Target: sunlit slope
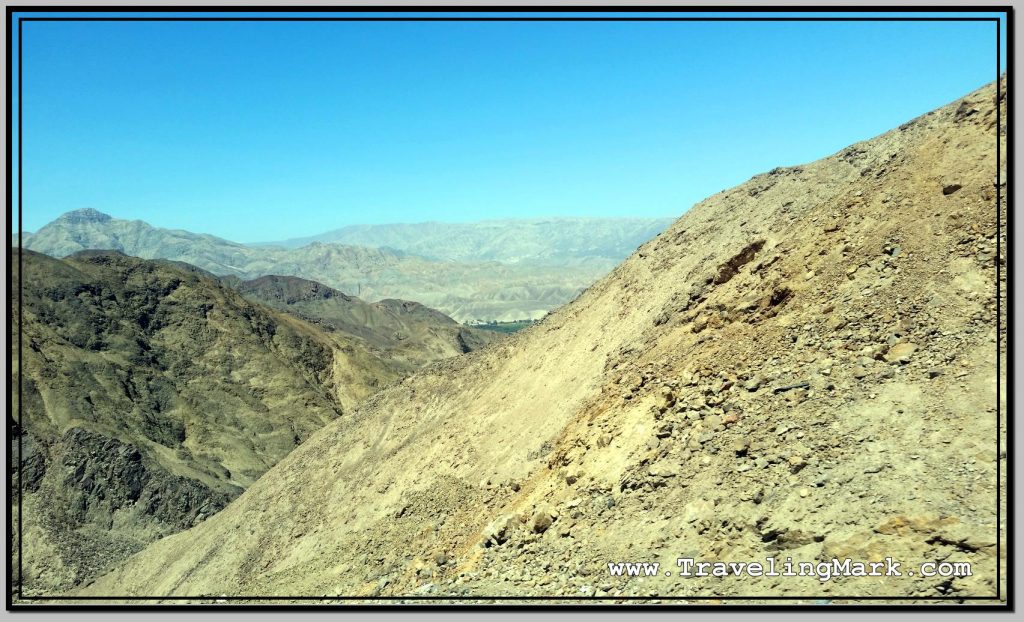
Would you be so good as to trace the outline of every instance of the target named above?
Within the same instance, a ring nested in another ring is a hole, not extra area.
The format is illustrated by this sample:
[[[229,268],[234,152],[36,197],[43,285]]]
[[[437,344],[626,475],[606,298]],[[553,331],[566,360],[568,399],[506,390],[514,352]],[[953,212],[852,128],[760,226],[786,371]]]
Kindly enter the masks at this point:
[[[949,105],[815,163],[772,171],[703,201],[572,303],[509,340],[416,375],[370,399],[315,435],[210,521],[154,544],[83,591],[92,595],[557,595],[612,597],[622,595],[793,595],[829,599],[849,595],[994,595],[996,555],[996,356],[996,266],[1005,260],[996,253],[997,191],[995,84]],[[658,561],[675,571],[675,558],[761,562],[768,555],[811,561],[839,556],[868,561],[894,555],[909,568],[928,559],[971,561],[972,578],[849,578],[824,584],[814,577],[611,578],[608,561]]]

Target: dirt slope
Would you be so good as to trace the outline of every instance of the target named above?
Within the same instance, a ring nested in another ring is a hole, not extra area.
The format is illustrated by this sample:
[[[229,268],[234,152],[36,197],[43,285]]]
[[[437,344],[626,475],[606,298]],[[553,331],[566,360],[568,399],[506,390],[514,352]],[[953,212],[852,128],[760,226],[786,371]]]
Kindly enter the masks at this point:
[[[509,340],[418,374],[371,398],[316,434],[210,521],[156,543],[84,591],[93,595],[554,595],[612,597],[626,595],[789,595],[836,601],[850,595],[963,596],[995,594],[996,538],[996,436],[996,353],[1005,336],[996,330],[996,218],[996,148],[995,87],[990,85],[946,107],[810,165],[772,171],[702,202],[572,303]],[[971,561],[975,575],[968,578],[848,578],[823,584],[813,577],[713,578],[611,578],[609,561],[659,561],[675,571],[675,558],[760,562],[768,555],[811,561],[837,556],[868,561],[891,555],[910,567],[923,560]]]

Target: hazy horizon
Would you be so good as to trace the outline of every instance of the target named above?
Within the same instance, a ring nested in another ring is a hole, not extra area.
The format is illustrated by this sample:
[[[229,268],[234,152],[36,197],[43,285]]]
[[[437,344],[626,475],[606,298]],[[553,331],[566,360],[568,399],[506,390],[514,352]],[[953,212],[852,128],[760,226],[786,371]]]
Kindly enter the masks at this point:
[[[439,224],[446,225],[470,225],[508,222],[547,221],[600,221],[619,220],[623,221],[636,220],[675,220],[680,216],[633,216],[629,215],[615,216],[547,216],[543,215],[501,218],[484,218],[460,221],[440,220],[429,220],[398,222],[356,222],[325,228],[305,234],[281,238],[262,240],[245,240],[206,231],[193,230],[178,226],[165,226],[156,225],[143,218],[132,216],[120,216],[92,206],[76,207],[60,214],[35,230],[23,229],[23,234],[32,234],[68,213],[89,210],[93,210],[117,220],[131,221],[139,220],[157,228],[185,230],[192,233],[213,235],[222,239],[249,245],[269,244],[315,237],[320,234],[350,228],[362,228],[396,226],[413,226]]]

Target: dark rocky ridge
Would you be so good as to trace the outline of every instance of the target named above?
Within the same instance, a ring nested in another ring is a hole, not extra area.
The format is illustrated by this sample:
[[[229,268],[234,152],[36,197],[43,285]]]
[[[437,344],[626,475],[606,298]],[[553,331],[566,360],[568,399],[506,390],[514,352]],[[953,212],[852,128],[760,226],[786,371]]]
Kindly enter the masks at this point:
[[[367,395],[406,374],[406,366],[375,353],[362,339],[339,330],[327,333],[309,323],[247,300],[202,270],[177,262],[143,260],[108,251],[84,251],[62,260],[23,251],[21,406],[8,416],[14,439],[22,444],[25,589],[48,594],[77,584],[155,539],[189,527],[215,513],[317,429]],[[16,350],[19,326],[17,291],[13,299],[12,339]],[[95,214],[76,213],[69,218],[96,218]],[[11,257],[17,283],[18,258]]]
[[[391,299],[370,303],[315,281],[289,276],[266,276],[247,281],[228,276],[222,280],[251,300],[291,313],[330,331],[339,331],[358,337],[382,357],[409,371],[438,360],[477,349],[502,337],[492,332],[462,326],[446,315],[417,302]]]

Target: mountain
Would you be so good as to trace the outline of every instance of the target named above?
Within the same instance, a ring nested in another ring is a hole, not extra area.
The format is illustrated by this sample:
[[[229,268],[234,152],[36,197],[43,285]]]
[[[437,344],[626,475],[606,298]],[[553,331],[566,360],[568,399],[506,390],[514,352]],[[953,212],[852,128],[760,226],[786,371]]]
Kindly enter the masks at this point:
[[[330,332],[338,331],[359,337],[376,353],[407,372],[438,360],[475,350],[501,337],[493,332],[463,326],[442,313],[415,302],[390,299],[374,303],[368,303],[316,282],[296,277],[268,276],[243,282],[235,277],[224,277],[223,281],[250,300],[293,314]]]
[[[212,236],[153,227],[143,222],[116,219],[92,209],[70,211],[34,233],[23,234],[22,247],[60,258],[85,249],[108,249],[147,259],[160,258],[186,262],[219,275],[234,275],[245,281],[268,275],[296,276],[313,280],[371,301],[394,298],[420,302],[463,322],[475,321],[536,319],[572,298],[610,270],[618,261],[599,256],[561,260],[548,259],[515,263],[433,260],[391,249],[314,242],[299,248],[250,247]],[[630,252],[626,243],[621,256]]]
[[[697,601],[725,596],[787,596],[847,603],[847,596],[959,597],[995,595],[996,566],[1005,567],[1005,507],[996,521],[997,464],[1007,465],[994,440],[1005,433],[995,411],[1006,406],[1006,378],[996,378],[997,356],[1005,366],[1005,314],[997,328],[997,278],[1005,278],[1006,227],[997,238],[997,219],[1006,219],[1006,189],[996,187],[996,139],[1005,144],[1005,127],[996,127],[996,101],[1005,114],[1005,84],[987,86],[963,99],[815,163],[768,172],[703,201],[574,301],[501,343],[429,368],[373,396],[310,438],[211,520],[150,546],[81,592],[93,596],[311,595],[594,596],[674,595]],[[767,556],[812,562],[838,557],[867,562],[890,556],[910,570],[923,561],[971,562],[973,576],[846,577],[824,583],[816,577],[677,577],[676,559],[765,562]],[[607,564],[622,561],[661,562],[674,576],[613,577]]]
[[[482,262],[495,261],[505,263],[529,262],[542,264],[563,265],[590,259],[603,259],[619,262],[630,254],[641,244],[654,237],[670,225],[674,219],[664,218],[551,218],[543,219],[494,220],[470,223],[449,223],[431,222],[411,224],[356,225],[305,238],[299,238],[269,244],[293,248],[316,242],[394,249],[432,259],[465,262]]]
[[[217,512],[310,435],[367,396],[422,365],[478,347],[496,336],[458,326],[449,318],[411,303],[411,312],[395,311],[390,304],[370,305],[319,284],[272,276],[228,288],[207,272],[183,263],[137,259],[111,251],[81,251],[62,260],[23,250],[21,381],[23,400],[18,418],[9,415],[9,424],[23,449],[25,587],[43,593],[64,590],[89,578],[152,541],[194,525]],[[13,339],[18,339],[18,293],[13,298]],[[10,259],[18,282],[16,250]]]
[[[252,256],[247,247],[211,235],[197,234],[181,230],[155,228],[140,220],[119,220],[90,207],[65,213],[35,233],[23,233],[23,247],[57,257],[64,257],[83,250],[116,250],[125,254],[148,259],[159,258],[174,259],[204,268],[216,273],[222,273],[235,263],[245,263]]]

